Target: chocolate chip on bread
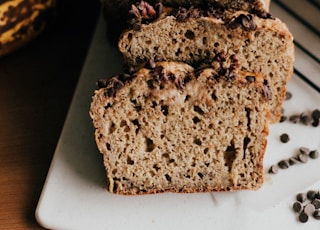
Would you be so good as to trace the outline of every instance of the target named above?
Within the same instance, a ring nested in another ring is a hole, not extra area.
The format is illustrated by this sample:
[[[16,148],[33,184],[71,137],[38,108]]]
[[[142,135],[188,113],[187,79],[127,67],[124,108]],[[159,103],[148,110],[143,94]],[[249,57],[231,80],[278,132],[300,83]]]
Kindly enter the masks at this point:
[[[53,10],[55,6],[55,0],[2,0],[0,3],[0,56],[3,56],[12,52],[16,50],[35,38],[43,31],[48,22],[48,19],[52,16]]]
[[[95,137],[98,148],[103,155],[107,178],[109,191],[119,194],[142,194],[166,192],[181,192],[185,193],[196,192],[225,191],[245,189],[257,189],[263,184],[263,158],[267,143],[269,110],[268,101],[270,97],[269,87],[260,74],[245,72],[238,69],[234,59],[227,61],[222,61],[218,58],[204,68],[196,69],[184,63],[172,62],[152,62],[133,73],[125,74],[98,81],[98,88],[94,93],[90,109],[90,113],[95,129]]]
[[[213,8],[202,9],[193,7],[189,8],[172,8],[164,7],[158,17],[152,21],[144,20],[144,14],[139,14],[132,24],[132,29],[126,30],[121,36],[118,44],[126,63],[131,66],[137,66],[147,61],[156,57],[160,60],[169,61],[180,61],[191,65],[195,65],[199,63],[210,62],[218,53],[225,53],[226,56],[236,55],[243,71],[257,72],[262,73],[264,79],[268,81],[270,85],[273,97],[270,103],[271,109],[271,122],[274,123],[280,121],[282,104],[285,98],[286,85],[292,75],[293,70],[294,52],[293,38],[286,25],[277,18],[272,17],[269,13],[263,13],[253,14],[243,11],[237,11],[230,14],[230,11]]]
[[[150,5],[155,8],[164,6],[173,7],[191,7],[189,6],[206,8],[212,6],[216,8],[227,9],[233,12],[233,11],[242,10],[250,12],[269,12],[270,0],[240,0],[236,1],[232,0],[149,0],[145,1],[137,0],[102,0],[102,10],[108,26],[108,35],[111,41],[116,43],[122,31],[127,28],[128,24],[127,21],[132,17],[128,13],[133,5],[137,5],[139,8],[143,8],[146,5]]]

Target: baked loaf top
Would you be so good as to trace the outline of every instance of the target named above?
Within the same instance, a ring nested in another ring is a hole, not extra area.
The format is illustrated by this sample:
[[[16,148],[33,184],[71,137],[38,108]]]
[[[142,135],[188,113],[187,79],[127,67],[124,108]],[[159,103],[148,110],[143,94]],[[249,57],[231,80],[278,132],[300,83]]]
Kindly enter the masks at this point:
[[[131,17],[130,13],[132,5],[136,5],[140,8],[150,4],[151,6],[162,7],[162,5],[172,7],[191,7],[189,6],[206,8],[212,6],[216,8],[227,9],[233,12],[233,11],[242,10],[250,12],[269,12],[270,0],[241,0],[237,1],[231,0],[149,0],[145,1],[133,0],[102,0],[102,10],[106,19],[108,26],[108,31],[109,37],[113,42],[117,42],[118,38],[122,31],[128,27],[128,21]]]
[[[43,31],[49,20],[49,18],[53,16],[53,10],[55,6],[55,0],[2,0],[0,3],[0,56],[3,56],[16,50],[30,41],[39,35]]]
[[[271,89],[274,96],[270,103],[272,115],[271,120],[272,124],[280,120],[282,103],[285,97],[286,85],[292,75],[293,70],[294,52],[293,38],[286,25],[277,18],[273,18],[270,14],[266,13],[260,14],[251,14],[247,12],[241,11],[229,14],[225,11],[217,11],[209,8],[205,11],[194,8],[182,8],[178,9],[164,8],[158,18],[151,22],[146,24],[138,16],[136,20],[133,24],[133,28],[124,32],[121,36],[119,42],[119,48],[122,53],[127,64],[131,66],[137,66],[151,59],[170,61],[178,61],[185,62],[192,65],[209,62],[218,54],[224,53],[226,57],[234,54],[238,57],[242,71],[261,72],[263,76],[270,84]]]
[[[90,110],[90,115],[93,121],[97,145],[104,158],[109,191],[120,194],[139,194],[168,192],[197,192],[224,191],[244,189],[257,189],[263,184],[263,159],[267,141],[268,129],[268,116],[269,112],[267,102],[270,96],[269,90],[263,78],[259,74],[249,73],[238,71],[235,63],[231,59],[230,63],[217,61],[213,62],[211,67],[199,70],[195,70],[187,64],[174,62],[150,62],[147,68],[142,68],[132,74],[125,74],[98,81],[99,88],[94,93]]]

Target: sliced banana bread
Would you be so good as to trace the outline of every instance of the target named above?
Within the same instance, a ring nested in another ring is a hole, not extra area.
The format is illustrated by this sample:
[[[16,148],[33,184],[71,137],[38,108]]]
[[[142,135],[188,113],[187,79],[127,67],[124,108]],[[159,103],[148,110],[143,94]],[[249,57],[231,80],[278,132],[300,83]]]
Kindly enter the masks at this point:
[[[107,178],[107,187],[109,191],[120,194],[142,194],[166,192],[180,192],[187,193],[196,192],[225,191],[245,189],[257,189],[263,184],[263,160],[267,141],[270,92],[265,80],[258,74],[239,71],[233,58],[229,63],[216,60],[207,68],[195,70],[187,64],[174,62],[152,62],[145,67],[132,74],[124,74],[100,81],[92,99],[90,113],[95,129],[95,137],[98,148],[103,155]]]

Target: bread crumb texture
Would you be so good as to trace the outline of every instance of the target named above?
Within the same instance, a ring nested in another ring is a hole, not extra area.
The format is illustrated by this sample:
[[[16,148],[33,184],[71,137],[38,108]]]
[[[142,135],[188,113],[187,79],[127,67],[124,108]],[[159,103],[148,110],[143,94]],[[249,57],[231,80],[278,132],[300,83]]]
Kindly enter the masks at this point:
[[[263,182],[263,159],[267,141],[269,108],[262,76],[239,72],[232,80],[222,76],[217,77],[217,72],[212,68],[207,68],[195,73],[192,67],[186,64],[171,62],[161,62],[153,69],[142,68],[137,72],[111,95],[106,87],[101,88],[96,90],[91,104],[90,113],[95,129],[95,136],[98,147],[104,158],[108,184],[108,190],[115,193],[124,194],[139,194],[169,192],[181,192],[186,193],[195,192],[226,191],[244,189],[258,189]],[[161,68],[161,74],[154,75]]]

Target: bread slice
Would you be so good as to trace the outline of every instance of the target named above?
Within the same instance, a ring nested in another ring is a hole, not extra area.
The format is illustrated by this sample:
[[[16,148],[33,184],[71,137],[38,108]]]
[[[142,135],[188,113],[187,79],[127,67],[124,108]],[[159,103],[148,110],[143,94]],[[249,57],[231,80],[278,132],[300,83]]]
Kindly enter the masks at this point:
[[[273,97],[270,103],[272,116],[270,122],[275,123],[281,118],[281,110],[286,90],[286,84],[292,76],[293,69],[294,53],[293,37],[284,23],[268,14],[260,15],[252,14],[242,11],[238,11],[230,15],[224,12],[202,12],[199,17],[197,9],[192,8],[188,9],[167,9],[154,21],[150,23],[140,25],[140,29],[131,29],[124,32],[120,38],[119,43],[119,48],[125,59],[127,64],[135,66],[155,57],[159,60],[185,62],[191,65],[195,65],[198,63],[209,62],[218,54],[223,53],[227,56],[236,54],[240,62],[242,71],[257,72],[261,72],[264,78],[269,82],[273,95]]]
[[[181,192],[185,193],[198,192],[223,191],[246,189],[257,189],[263,184],[263,158],[267,142],[268,128],[268,100],[270,95],[267,84],[259,74],[238,72],[233,64],[213,62],[212,67],[196,71],[188,64],[173,62],[152,63],[151,68],[142,68],[132,75],[126,74],[99,81],[99,88],[94,93],[91,104],[90,113],[95,129],[95,137],[98,148],[103,155],[107,178],[107,189],[111,192],[119,194],[143,194],[167,192]]]

